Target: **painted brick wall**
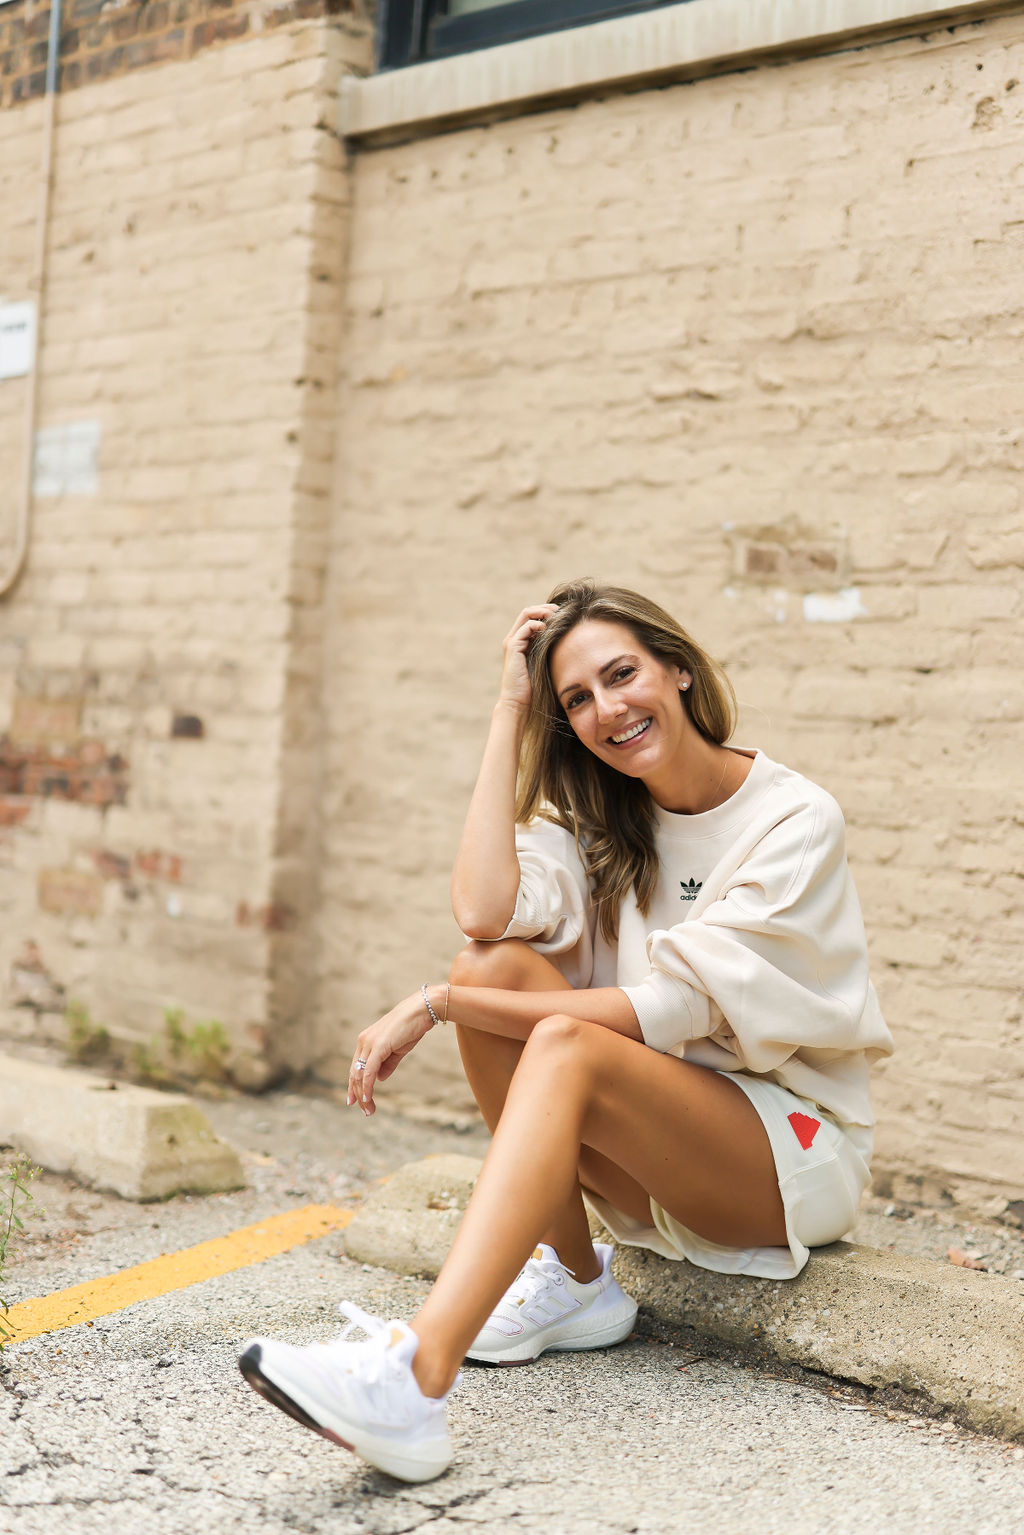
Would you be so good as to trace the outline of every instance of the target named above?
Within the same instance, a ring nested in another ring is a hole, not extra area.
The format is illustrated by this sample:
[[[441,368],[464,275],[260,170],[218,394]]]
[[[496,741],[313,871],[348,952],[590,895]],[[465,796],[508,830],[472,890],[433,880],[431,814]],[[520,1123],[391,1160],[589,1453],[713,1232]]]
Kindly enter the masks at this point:
[[[39,428],[50,433],[81,426],[98,440],[94,476],[37,494],[28,566],[13,595],[0,604],[0,1024],[19,1038],[60,1029],[61,1001],[75,998],[120,1035],[145,1044],[161,1032],[165,1007],[183,1008],[189,1022],[218,1018],[229,1031],[237,1076],[254,1084],[309,1057],[310,902],[314,898],[322,595],[348,197],[342,148],[331,126],[341,71],[366,61],[365,27],[302,14],[305,7],[132,6],[133,13],[204,12],[281,21],[176,62],[134,67],[66,92],[59,103],[48,281],[44,299]],[[0,110],[0,295],[30,296],[43,104],[31,99]],[[0,484],[19,483],[24,380],[0,381]],[[94,25],[110,31],[117,8],[105,7]]]
[[[358,155],[330,607],[321,1071],[341,1075],[338,1020],[353,1029],[442,968],[459,940],[447,911],[447,876],[496,684],[500,640],[516,610],[570,573],[616,578],[664,601],[728,664],[744,707],[740,741],[760,745],[825,784],[844,804],[880,991],[900,1048],[878,1085],[882,1163],[926,1172],[957,1191],[1024,1191],[1021,776],[1024,409],[1024,19],[1017,17],[918,39],[571,107]],[[394,1089],[456,1093],[452,1043],[431,1036],[395,1079]]]

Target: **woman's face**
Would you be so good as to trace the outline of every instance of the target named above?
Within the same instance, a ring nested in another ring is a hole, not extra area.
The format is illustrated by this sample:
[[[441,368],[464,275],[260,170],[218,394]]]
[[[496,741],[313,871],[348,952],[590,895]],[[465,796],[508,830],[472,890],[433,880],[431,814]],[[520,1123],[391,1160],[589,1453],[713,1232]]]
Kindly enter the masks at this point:
[[[687,733],[693,730],[679,694],[692,680],[690,672],[661,661],[645,648],[625,625],[605,620],[588,620],[577,625],[555,645],[549,662],[552,686],[576,735],[588,749],[617,770],[644,780],[657,775],[676,760]]]

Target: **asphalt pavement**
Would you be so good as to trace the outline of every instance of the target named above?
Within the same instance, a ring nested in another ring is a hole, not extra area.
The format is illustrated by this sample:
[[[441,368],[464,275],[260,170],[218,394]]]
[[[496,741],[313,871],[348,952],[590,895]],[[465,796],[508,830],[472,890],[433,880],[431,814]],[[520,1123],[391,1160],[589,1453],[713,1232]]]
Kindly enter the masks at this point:
[[[330,1338],[337,1330],[336,1303],[347,1298],[386,1316],[410,1317],[428,1285],[351,1260],[337,1231],[275,1257],[129,1307],[94,1322],[22,1341],[4,1352],[0,1366],[0,1530],[6,1535],[83,1535],[304,1532],[453,1535],[466,1530],[657,1535],[667,1530],[796,1535],[800,1532],[999,1532],[1024,1525],[1024,1449],[821,1375],[765,1366],[679,1327],[661,1339],[639,1335],[607,1353],[549,1356],[522,1370],[467,1369],[450,1408],[456,1463],[439,1481],[411,1489],[394,1482],[276,1412],[245,1386],[234,1363],[241,1343],[255,1333],[301,1342]],[[307,1201],[354,1207],[400,1164],[445,1151],[481,1155],[485,1134],[415,1121],[384,1109],[370,1123],[327,1099],[280,1093],[263,1099],[231,1098],[205,1105],[217,1131],[238,1146],[250,1186],[238,1192],[141,1206],[45,1176],[36,1191],[46,1213],[31,1221],[7,1288],[13,1304],[224,1234]]]

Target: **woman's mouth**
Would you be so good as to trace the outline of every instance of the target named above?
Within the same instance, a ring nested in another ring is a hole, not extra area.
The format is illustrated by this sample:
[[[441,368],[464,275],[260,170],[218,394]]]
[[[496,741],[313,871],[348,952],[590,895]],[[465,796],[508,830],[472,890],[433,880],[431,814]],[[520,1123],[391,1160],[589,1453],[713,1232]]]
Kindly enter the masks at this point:
[[[652,716],[636,723],[625,730],[609,737],[610,744],[617,746],[623,746],[645,734],[652,722]]]

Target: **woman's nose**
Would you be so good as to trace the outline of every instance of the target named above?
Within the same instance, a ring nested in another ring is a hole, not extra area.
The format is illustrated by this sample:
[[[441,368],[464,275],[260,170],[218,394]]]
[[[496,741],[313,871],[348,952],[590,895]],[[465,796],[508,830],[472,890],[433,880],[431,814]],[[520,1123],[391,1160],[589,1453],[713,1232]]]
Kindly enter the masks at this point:
[[[603,722],[610,721],[622,716],[626,711],[628,707],[625,701],[619,697],[602,689],[596,689],[595,694],[595,703],[598,719]]]

